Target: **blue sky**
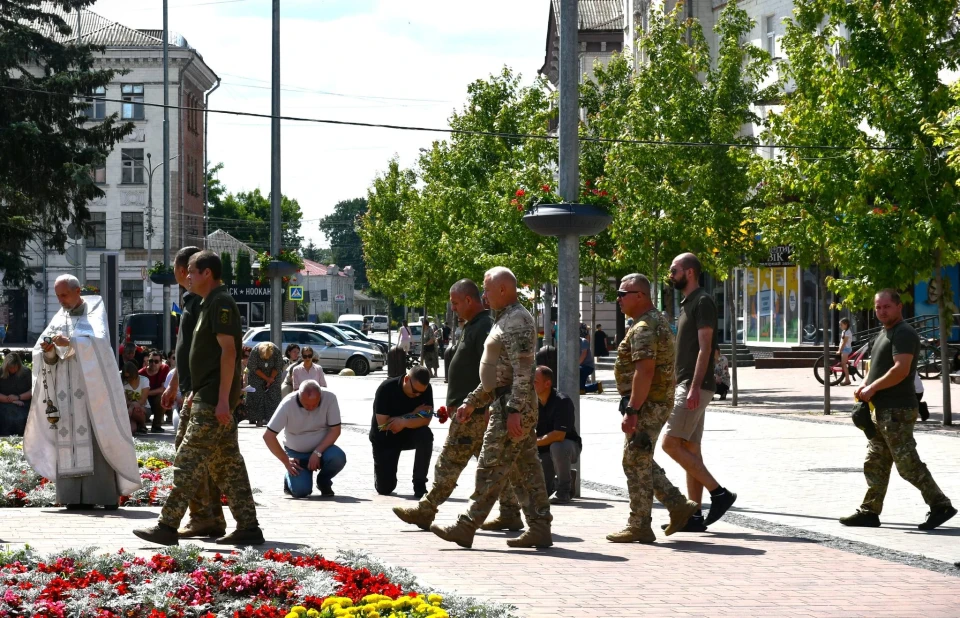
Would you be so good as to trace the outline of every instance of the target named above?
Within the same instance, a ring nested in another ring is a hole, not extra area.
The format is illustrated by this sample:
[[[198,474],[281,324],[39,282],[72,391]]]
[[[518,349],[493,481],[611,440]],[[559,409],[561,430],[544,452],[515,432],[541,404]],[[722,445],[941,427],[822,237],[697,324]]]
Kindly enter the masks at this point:
[[[463,105],[467,84],[508,66],[532,80],[543,61],[549,0],[486,0],[478,2],[439,0],[283,0],[281,7],[281,54],[282,110],[285,115],[385,123],[445,127],[451,111]],[[299,200],[304,212],[303,234],[323,246],[328,243],[316,229],[316,220],[330,212],[337,201],[365,195],[372,180],[395,153],[404,165],[412,165],[422,148],[443,135],[284,122],[282,129],[282,193]],[[183,35],[224,82],[211,97],[211,108],[269,113],[271,0],[169,0],[169,28]],[[210,116],[210,161],[226,164],[220,178],[231,192],[259,188],[267,193],[270,186],[270,150],[269,121],[215,115]],[[91,10],[133,28],[159,28],[163,25],[160,0],[99,0]]]

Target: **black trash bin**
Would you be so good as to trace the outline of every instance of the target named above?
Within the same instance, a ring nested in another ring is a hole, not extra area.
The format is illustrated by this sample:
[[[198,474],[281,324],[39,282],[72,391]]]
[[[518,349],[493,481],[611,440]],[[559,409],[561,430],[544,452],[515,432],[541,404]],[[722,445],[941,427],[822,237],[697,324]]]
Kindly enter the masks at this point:
[[[405,374],[407,369],[407,356],[404,350],[394,345],[389,351],[387,355],[387,366],[388,378],[392,378],[401,376]]]

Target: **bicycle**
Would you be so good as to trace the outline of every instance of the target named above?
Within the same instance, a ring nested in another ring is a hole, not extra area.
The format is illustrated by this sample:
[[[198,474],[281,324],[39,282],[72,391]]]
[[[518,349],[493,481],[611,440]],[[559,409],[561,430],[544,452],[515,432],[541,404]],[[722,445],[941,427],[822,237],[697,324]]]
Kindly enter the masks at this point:
[[[935,379],[940,377],[942,370],[941,356],[939,346],[939,341],[935,339],[923,339],[917,361],[917,371],[922,379]]]
[[[864,361],[868,355],[870,343],[866,343],[855,352],[848,357],[848,371],[851,379],[859,378],[861,379],[865,378]],[[834,386],[838,385],[843,379],[843,369],[838,355],[835,363],[831,364],[830,369],[830,384]],[[824,384],[824,357],[820,356],[814,365],[814,374],[819,383]]]

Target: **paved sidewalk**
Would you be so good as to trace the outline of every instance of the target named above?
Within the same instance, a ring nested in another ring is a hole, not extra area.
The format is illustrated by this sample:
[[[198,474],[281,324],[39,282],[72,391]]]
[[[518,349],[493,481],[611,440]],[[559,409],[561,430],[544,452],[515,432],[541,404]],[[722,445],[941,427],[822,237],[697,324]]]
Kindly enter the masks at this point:
[[[520,616],[615,616],[639,614],[654,616],[957,616],[957,577],[828,547],[797,534],[764,532],[722,521],[704,535],[678,534],[650,546],[609,544],[603,537],[626,522],[625,482],[619,462],[622,438],[612,396],[583,399],[583,477],[609,492],[588,491],[572,505],[553,508],[556,546],[546,551],[507,549],[504,534],[479,533],[473,550],[464,550],[402,523],[389,511],[393,505],[411,504],[412,453],[402,456],[397,496],[379,497],[373,490],[372,459],[366,434],[377,379],[327,377],[342,403],[346,427],[340,442],[349,457],[346,469],[335,481],[336,499],[292,500],[281,493],[282,466],[263,447],[261,430],[242,425],[241,444],[254,486],[260,488],[258,513],[270,546],[288,548],[303,544],[318,545],[331,554],[338,548],[363,548],[389,562],[410,568],[424,581],[465,594],[516,604]],[[854,468],[861,465],[864,444],[851,427],[715,412],[710,415],[704,448],[708,462],[722,482],[741,494],[736,515],[839,536],[843,530],[832,518],[855,507],[862,496],[863,477],[857,473],[813,472],[811,468]],[[57,509],[0,509],[0,539],[14,547],[27,542],[43,552],[89,544],[146,552],[157,549],[133,537],[130,530],[152,523],[159,509],[124,509],[111,515],[74,514]],[[922,519],[925,510],[916,492],[895,477],[883,519],[896,527],[870,530],[855,539],[947,560],[960,560],[960,529],[948,526],[936,535],[914,533],[906,526]],[[936,435],[919,435],[921,453],[948,494],[960,499],[960,476],[956,461],[956,438]],[[464,507],[474,482],[472,463],[450,502],[442,507],[438,522],[451,522]],[[681,472],[660,452],[657,459],[682,489]],[[435,425],[435,446],[440,447],[449,425]],[[654,509],[654,526],[667,521],[664,509]],[[438,403],[442,400],[443,384],[435,382]]]

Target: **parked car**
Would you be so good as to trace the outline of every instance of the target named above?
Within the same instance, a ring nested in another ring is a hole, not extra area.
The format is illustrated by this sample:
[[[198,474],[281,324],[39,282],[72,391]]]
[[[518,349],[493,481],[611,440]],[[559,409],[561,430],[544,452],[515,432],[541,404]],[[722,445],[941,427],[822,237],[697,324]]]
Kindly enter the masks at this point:
[[[119,343],[121,345],[128,341],[147,349],[153,348],[162,349],[163,337],[162,312],[139,312],[125,315],[121,321]],[[179,316],[171,316],[171,345],[175,345],[179,323]]]
[[[344,314],[339,317],[337,321],[338,324],[346,324],[352,326],[357,329],[363,330],[363,316],[358,314]]]
[[[282,329],[282,341],[280,345],[281,350],[294,343],[302,347],[309,344],[314,350],[316,363],[325,371],[339,371],[344,368],[349,368],[358,376],[366,375],[371,371],[382,370],[386,356],[378,350],[344,344],[323,332],[308,328],[297,328],[284,325]],[[261,341],[271,341],[269,325],[250,329],[245,335],[243,341],[244,345],[254,346]]]
[[[369,344],[380,350],[384,354],[388,353],[389,347],[386,342],[373,338],[345,324],[339,323],[337,324],[328,323],[320,325],[332,327],[347,336],[349,340],[355,343],[364,343]]]
[[[385,315],[364,315],[363,320],[364,322],[362,330],[369,332],[385,332],[389,330],[390,326],[388,317]]]

